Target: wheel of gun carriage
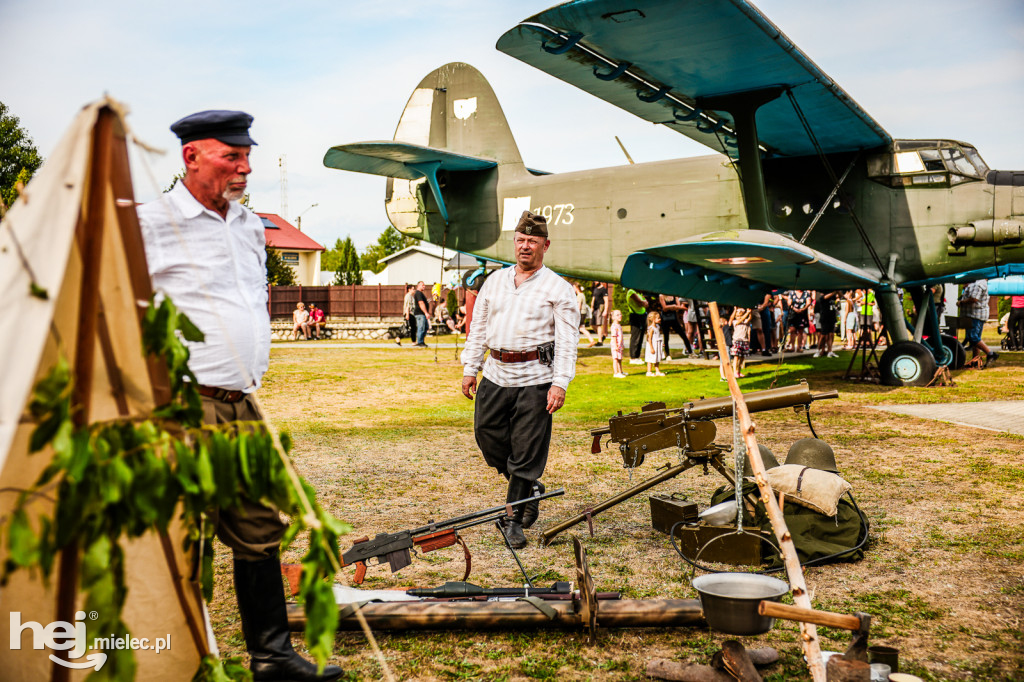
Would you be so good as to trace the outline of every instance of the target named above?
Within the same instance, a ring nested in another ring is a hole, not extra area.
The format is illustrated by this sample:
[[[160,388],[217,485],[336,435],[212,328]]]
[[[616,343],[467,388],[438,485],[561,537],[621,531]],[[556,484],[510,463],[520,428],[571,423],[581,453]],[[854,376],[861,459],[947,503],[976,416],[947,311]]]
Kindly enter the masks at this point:
[[[892,386],[926,386],[933,378],[938,365],[930,349],[922,344],[912,341],[902,341],[894,344],[885,350],[881,356],[879,369],[882,384]]]
[[[938,365],[947,367],[952,370],[961,369],[966,362],[966,351],[963,346],[954,335],[941,334],[941,338],[943,346],[943,357],[939,359]]]

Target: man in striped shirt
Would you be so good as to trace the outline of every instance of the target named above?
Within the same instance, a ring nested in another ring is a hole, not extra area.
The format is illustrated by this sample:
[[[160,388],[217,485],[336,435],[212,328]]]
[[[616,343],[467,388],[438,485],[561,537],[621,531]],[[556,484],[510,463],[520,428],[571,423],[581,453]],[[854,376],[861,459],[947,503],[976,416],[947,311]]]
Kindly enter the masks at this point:
[[[513,237],[516,264],[487,277],[476,299],[471,330],[461,357],[464,368],[462,391],[467,398],[476,400],[474,422],[476,440],[486,462],[508,479],[507,502],[520,500],[545,491],[540,479],[546,465],[553,414],[563,406],[567,388],[575,373],[580,318],[575,293],[568,282],[543,265],[543,257],[550,245],[545,217],[524,211]],[[533,525],[539,513],[539,503],[517,506],[512,517],[505,522],[505,534],[513,548],[523,548],[527,543],[523,530]],[[484,373],[478,387],[477,373]]]

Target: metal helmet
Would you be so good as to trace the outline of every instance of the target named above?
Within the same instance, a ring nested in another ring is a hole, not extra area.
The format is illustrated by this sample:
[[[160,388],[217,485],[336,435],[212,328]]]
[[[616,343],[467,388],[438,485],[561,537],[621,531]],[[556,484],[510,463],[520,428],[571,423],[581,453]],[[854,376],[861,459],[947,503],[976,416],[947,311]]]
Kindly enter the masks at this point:
[[[765,470],[771,469],[779,466],[777,459],[768,447],[759,443],[758,446],[760,452],[761,460]],[[744,462],[743,477],[755,476],[748,457]]]
[[[795,464],[835,473],[839,473],[833,449],[825,442],[816,438],[805,438],[795,442],[789,450],[786,460],[786,464]]]

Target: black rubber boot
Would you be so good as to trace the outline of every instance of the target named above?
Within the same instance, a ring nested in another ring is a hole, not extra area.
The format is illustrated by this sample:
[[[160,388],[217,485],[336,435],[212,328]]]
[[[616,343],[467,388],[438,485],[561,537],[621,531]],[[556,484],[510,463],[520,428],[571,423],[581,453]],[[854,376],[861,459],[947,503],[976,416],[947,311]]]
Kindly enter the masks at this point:
[[[524,505],[518,505],[513,510],[513,515],[503,520],[503,528],[510,545],[515,549],[521,549],[526,547],[528,543],[523,531]],[[513,502],[530,497],[532,482],[512,475],[509,481],[506,502]]]
[[[522,523],[522,527],[525,529],[532,527],[539,517],[539,501],[535,501],[524,505],[524,511]],[[531,497],[543,494],[546,490],[544,484],[539,480],[531,483],[529,496]]]
[[[254,682],[328,682],[340,678],[343,672],[338,666],[329,665],[318,675],[316,665],[301,657],[292,647],[279,557],[275,556],[256,562],[234,560],[234,581],[244,637],[251,657],[251,668]]]

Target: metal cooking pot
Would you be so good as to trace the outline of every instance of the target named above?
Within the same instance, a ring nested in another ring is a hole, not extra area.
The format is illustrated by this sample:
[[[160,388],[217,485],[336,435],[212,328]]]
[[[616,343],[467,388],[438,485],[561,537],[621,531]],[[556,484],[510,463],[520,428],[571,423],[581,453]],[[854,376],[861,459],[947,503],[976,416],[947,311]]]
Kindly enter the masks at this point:
[[[779,601],[783,595],[789,592],[788,584],[780,580],[763,575],[747,573],[717,573],[698,577],[692,580],[692,585],[698,593],[704,614],[709,626],[723,633],[734,635],[757,635],[770,631],[776,619],[758,614],[758,605],[762,600]]]

